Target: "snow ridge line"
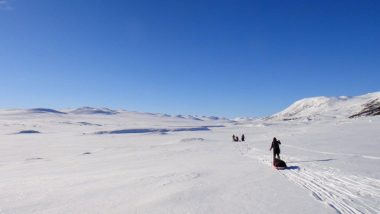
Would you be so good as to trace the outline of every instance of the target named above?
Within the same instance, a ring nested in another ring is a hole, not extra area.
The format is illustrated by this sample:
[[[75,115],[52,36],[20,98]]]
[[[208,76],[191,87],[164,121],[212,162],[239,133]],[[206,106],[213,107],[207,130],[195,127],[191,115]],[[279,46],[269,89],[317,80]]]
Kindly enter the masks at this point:
[[[343,176],[336,173],[336,170],[332,169],[327,169],[322,171],[318,170],[310,170],[306,168],[298,169],[296,170],[290,170],[278,171],[284,176],[291,181],[311,192],[311,195],[316,199],[327,204],[339,213],[357,214],[364,213],[380,213],[380,208],[376,199],[380,197],[380,180],[371,178],[354,176]],[[236,143],[236,146],[238,151],[246,157],[255,159],[264,164],[270,166],[272,165],[270,161],[272,157],[263,153],[265,152],[254,148],[250,148],[248,144],[243,142]]]

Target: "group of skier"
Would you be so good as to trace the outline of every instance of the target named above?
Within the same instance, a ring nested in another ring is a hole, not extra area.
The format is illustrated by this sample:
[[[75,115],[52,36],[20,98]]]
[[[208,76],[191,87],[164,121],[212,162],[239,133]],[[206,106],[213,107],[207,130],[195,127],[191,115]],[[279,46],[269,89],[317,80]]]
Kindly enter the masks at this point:
[[[238,136],[237,135],[233,135],[232,138],[234,142],[239,142],[240,141]],[[246,141],[245,140],[245,136],[246,135],[242,134],[241,139],[242,142]]]
[[[272,141],[271,146],[269,150],[272,151],[273,149],[273,166],[278,169],[283,169],[287,167],[285,162],[280,158],[280,149],[281,141],[274,137]],[[234,134],[232,137],[233,141],[236,142],[240,142],[239,137]],[[243,142],[245,141],[245,137],[244,133],[241,137],[241,141]]]

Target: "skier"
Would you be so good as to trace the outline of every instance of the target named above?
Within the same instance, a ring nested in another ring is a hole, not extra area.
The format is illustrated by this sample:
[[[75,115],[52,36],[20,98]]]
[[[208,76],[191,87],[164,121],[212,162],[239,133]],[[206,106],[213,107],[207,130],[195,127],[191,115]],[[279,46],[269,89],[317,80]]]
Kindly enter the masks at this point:
[[[245,141],[245,137],[244,133],[241,137],[241,141],[244,142]]]
[[[277,159],[276,158],[276,154],[279,160],[280,158],[280,149],[279,145],[282,143],[274,137],[270,148],[270,152],[273,148],[273,160]]]
[[[234,136],[233,134],[232,138],[235,143],[236,141],[235,134]]]

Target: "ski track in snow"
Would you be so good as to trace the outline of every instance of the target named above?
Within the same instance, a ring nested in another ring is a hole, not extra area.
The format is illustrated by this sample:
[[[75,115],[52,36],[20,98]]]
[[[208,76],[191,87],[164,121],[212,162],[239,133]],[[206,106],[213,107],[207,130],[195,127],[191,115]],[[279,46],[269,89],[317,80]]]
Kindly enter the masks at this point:
[[[311,195],[316,199],[326,204],[335,209],[337,213],[357,214],[362,213],[380,213],[380,205],[377,201],[380,196],[380,180],[372,178],[355,176],[351,175],[345,176],[338,174],[337,170],[331,168],[327,168],[323,170],[312,169],[305,167],[288,166],[289,170],[279,170],[278,172],[291,181],[311,192]],[[265,154],[265,151],[250,147],[247,142],[239,142],[235,144],[236,149],[244,156],[258,160],[259,162],[272,167],[271,160],[273,156]]]
[[[380,160],[380,157],[375,156],[363,155],[358,154],[342,153],[327,152],[321,151],[317,151],[304,148],[296,146],[290,145],[283,145],[284,147],[288,147],[304,151],[315,153],[329,155],[334,155],[351,156],[358,156],[363,158],[376,160]]]

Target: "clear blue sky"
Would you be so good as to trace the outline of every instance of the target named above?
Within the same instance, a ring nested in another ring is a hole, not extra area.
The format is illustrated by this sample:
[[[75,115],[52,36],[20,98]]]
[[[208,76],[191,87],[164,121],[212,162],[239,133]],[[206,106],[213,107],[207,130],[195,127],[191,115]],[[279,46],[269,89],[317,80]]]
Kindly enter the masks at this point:
[[[82,0],[0,0],[0,108],[19,107],[43,107],[58,108],[88,106],[106,107],[153,112],[228,116],[260,116],[272,114],[283,109],[297,99],[313,96],[357,95],[380,90],[380,0],[339,1],[329,0],[228,1],[182,0],[157,1],[99,0],[86,1]]]

